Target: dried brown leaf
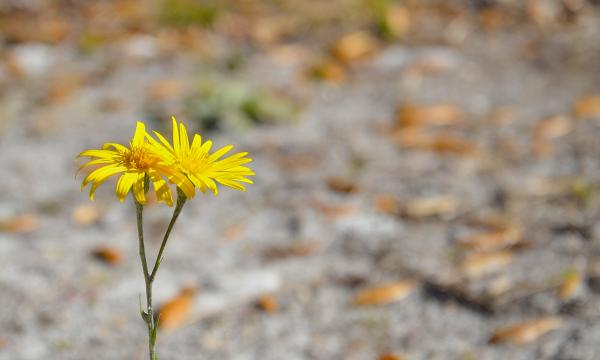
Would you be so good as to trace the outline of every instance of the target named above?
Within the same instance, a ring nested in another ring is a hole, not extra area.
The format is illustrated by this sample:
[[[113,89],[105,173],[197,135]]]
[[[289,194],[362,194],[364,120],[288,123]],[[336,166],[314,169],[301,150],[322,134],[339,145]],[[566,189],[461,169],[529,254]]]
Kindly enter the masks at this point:
[[[386,14],[385,19],[387,27],[387,31],[394,37],[402,37],[409,31],[411,23],[411,16],[409,10],[405,6],[394,4],[388,10]]]
[[[489,251],[503,249],[514,245],[522,241],[522,233],[520,228],[514,225],[487,232],[480,233],[463,238],[458,241],[459,246],[467,249],[479,251]]]
[[[180,96],[185,92],[185,85],[181,81],[172,79],[164,79],[151,84],[147,92],[147,96],[149,100],[154,101],[159,101]]]
[[[364,289],[355,294],[353,301],[354,305],[360,306],[377,305],[382,305],[402,300],[411,294],[417,286],[417,282],[413,280],[405,280]]]
[[[338,177],[331,177],[326,180],[327,185],[330,190],[341,193],[353,193],[358,191],[358,186],[353,182],[344,178]]]
[[[111,265],[117,265],[121,263],[124,257],[122,252],[118,248],[107,246],[103,246],[97,248],[93,250],[92,254],[96,259],[100,260],[105,263]]]
[[[388,195],[379,195],[374,200],[374,207],[379,211],[387,214],[394,215],[400,215],[400,205],[398,201],[394,196]]]
[[[406,358],[404,356],[396,354],[390,353],[384,353],[378,357],[378,360],[405,360]]]
[[[558,296],[560,300],[565,301],[572,299],[576,294],[582,285],[582,277],[580,273],[576,271],[569,271],[564,277],[563,281],[558,290]]]
[[[39,229],[40,225],[40,221],[38,217],[34,214],[30,213],[20,215],[4,219],[0,219],[0,231],[21,234],[32,233]]]
[[[278,311],[279,309],[279,305],[277,299],[272,295],[263,295],[258,298],[256,302],[256,306],[261,310],[268,313],[274,313]]]
[[[413,218],[420,218],[438,216],[447,216],[455,214],[458,210],[460,206],[460,202],[458,198],[451,196],[432,196],[434,197],[429,197],[413,199],[409,201],[403,206],[402,213],[405,216]]]
[[[353,204],[333,204],[324,202],[319,200],[316,200],[311,203],[315,209],[327,217],[331,219],[336,219],[346,217],[356,213],[358,211],[358,207]]]
[[[467,156],[474,155],[478,152],[478,148],[476,144],[466,139],[458,137],[452,136],[443,136],[441,135],[434,138],[428,143],[423,146],[423,148],[436,152],[441,153],[446,153]]]
[[[572,109],[574,115],[578,118],[600,118],[600,95],[589,95],[583,97],[579,99],[573,104]]]
[[[197,294],[197,288],[188,287],[181,290],[179,294],[162,305],[159,310],[158,315],[160,320],[159,325],[160,329],[165,330],[172,330],[182,325],[188,319],[192,309],[194,300]]]
[[[474,253],[467,256],[461,264],[461,270],[467,277],[474,278],[496,272],[510,264],[513,259],[513,254],[508,251],[496,251],[498,252],[484,253]]]
[[[309,70],[309,75],[313,78],[319,80],[323,80],[332,83],[338,84],[342,83],[346,80],[347,76],[346,69],[336,61],[329,60],[312,66]]]
[[[82,227],[86,227],[94,224],[98,222],[102,216],[102,212],[96,205],[87,203],[89,204],[83,204],[75,208],[72,213],[72,220],[77,226]]]
[[[376,39],[371,35],[369,33],[360,31],[344,35],[339,39],[335,43],[331,50],[334,57],[343,63],[348,64],[367,59],[375,54],[378,49],[378,45]]]
[[[534,130],[534,137],[537,139],[554,139],[565,135],[572,131],[573,125],[571,118],[565,115],[555,115],[541,120],[536,126]]]
[[[270,259],[283,259],[293,257],[304,257],[311,256],[317,253],[319,249],[318,245],[315,243],[304,242],[300,243],[296,243],[285,246],[281,245],[268,248],[262,253],[263,257]]]
[[[511,343],[517,345],[524,345],[536,340],[545,334],[561,327],[563,323],[562,319],[557,317],[545,317],[539,319],[524,321],[514,325],[498,328],[490,338],[489,342],[494,344],[501,343]]]
[[[396,126],[401,129],[404,128],[416,127],[432,125],[456,125],[461,123],[464,118],[464,113],[462,109],[455,105],[451,104],[438,104],[434,105],[402,105],[397,108],[396,113]]]

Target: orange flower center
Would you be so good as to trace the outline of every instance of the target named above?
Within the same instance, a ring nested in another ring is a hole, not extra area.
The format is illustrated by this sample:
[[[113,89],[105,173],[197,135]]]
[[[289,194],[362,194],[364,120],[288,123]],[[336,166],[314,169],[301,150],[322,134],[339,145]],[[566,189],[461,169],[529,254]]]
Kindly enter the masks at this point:
[[[130,150],[122,153],[122,161],[124,165],[129,169],[143,170],[147,170],[158,162],[159,158],[148,150],[146,147],[136,147],[132,146]]]

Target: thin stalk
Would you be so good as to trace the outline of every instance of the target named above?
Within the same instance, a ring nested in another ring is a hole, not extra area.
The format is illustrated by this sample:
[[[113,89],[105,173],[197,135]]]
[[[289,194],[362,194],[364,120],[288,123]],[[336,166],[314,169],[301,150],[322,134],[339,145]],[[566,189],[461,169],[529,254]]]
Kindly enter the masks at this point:
[[[152,304],[152,286],[158,270],[162,261],[163,254],[171,232],[174,225],[186,201],[186,196],[178,188],[178,194],[177,203],[171,219],[164,236],[157,256],[155,260],[152,272],[149,272],[146,256],[145,246],[143,234],[143,205],[133,198],[136,206],[137,223],[139,246],[139,253],[145,282],[146,298],[146,309],[140,309],[142,318],[146,323],[148,328],[149,344],[149,360],[158,360],[155,349],[158,321],[155,321]]]
[[[143,233],[143,205],[134,200],[136,207],[137,223],[139,246],[139,253],[141,261],[145,283],[146,299],[146,310],[141,310],[142,318],[146,323],[148,328],[149,344],[149,360],[156,360],[155,349],[155,336],[152,335],[155,333],[155,328],[152,304],[152,280],[149,274],[148,270]]]
[[[162,260],[163,254],[172,229],[186,201],[186,195],[178,194],[177,202],[171,219],[164,236],[161,245],[154,265],[152,271],[150,275],[150,280],[152,281],[154,280],[159,267]]]

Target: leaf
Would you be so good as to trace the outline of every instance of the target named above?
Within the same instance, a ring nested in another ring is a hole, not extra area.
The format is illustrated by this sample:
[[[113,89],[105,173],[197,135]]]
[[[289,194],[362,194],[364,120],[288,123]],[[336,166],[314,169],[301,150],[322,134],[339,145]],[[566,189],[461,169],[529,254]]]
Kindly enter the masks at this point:
[[[288,245],[281,245],[275,246],[268,248],[263,252],[262,256],[268,259],[283,259],[293,257],[305,257],[313,255],[319,250],[317,243],[299,242]]]
[[[397,108],[396,113],[396,124],[397,128],[408,128],[432,125],[456,125],[462,123],[464,119],[464,114],[461,108],[455,105],[449,104],[438,104],[436,105],[402,105]]]
[[[101,219],[102,213],[100,209],[96,205],[87,203],[79,206],[74,209],[72,213],[72,220],[77,226],[82,227],[86,227],[92,225],[96,223]]]
[[[579,99],[573,104],[572,109],[573,112],[577,118],[600,118],[600,95],[589,95],[583,97]]]
[[[112,265],[117,265],[121,263],[123,259],[123,254],[118,248],[106,246],[96,248],[97,249],[93,250],[92,255],[99,260],[100,260],[107,264]]]
[[[339,177],[331,177],[326,180],[327,185],[330,190],[340,193],[353,193],[358,190],[358,186],[353,182],[343,178]]]
[[[20,215],[4,219],[0,219],[0,232],[7,232],[19,234],[26,234],[31,233],[37,231],[40,227],[40,221],[38,217],[34,214],[30,213]]]
[[[416,288],[417,282],[413,280],[405,280],[386,284],[364,289],[355,294],[353,301],[354,305],[360,306],[377,305],[383,305],[402,300],[411,294],[414,290]]]
[[[405,360],[406,358],[404,356],[391,353],[384,353],[378,357],[378,360]]]
[[[581,287],[582,285],[582,277],[580,273],[574,270],[567,272],[564,276],[563,281],[558,290],[558,296],[561,301],[567,301],[573,298]]]
[[[475,278],[495,272],[505,267],[511,263],[513,259],[513,254],[508,251],[496,251],[498,252],[486,253],[475,253],[468,256],[462,262],[460,267],[462,272],[468,277]]]
[[[335,204],[327,203],[323,201],[315,199],[312,203],[313,207],[318,211],[330,219],[336,219],[346,217],[356,213],[358,210],[357,206],[353,204]]]
[[[261,295],[256,301],[256,306],[263,311],[269,313],[273,313],[278,311],[279,307],[277,300],[273,295]]]
[[[166,99],[175,98],[184,94],[185,90],[185,85],[181,81],[172,79],[164,79],[151,84],[147,92],[147,96],[150,101],[161,101]]]
[[[491,337],[489,342],[494,344],[501,343],[511,343],[517,345],[524,345],[536,340],[545,334],[561,327],[563,323],[562,319],[555,317],[545,317],[539,319],[524,321],[515,325],[498,328]]]
[[[331,51],[334,57],[343,63],[348,64],[367,59],[375,54],[378,48],[377,42],[369,33],[361,31],[347,34],[338,39],[332,48]]]
[[[433,197],[428,197],[413,199],[407,202],[403,208],[402,213],[405,216],[413,218],[419,218],[454,215],[459,210],[460,202],[458,198],[451,196],[431,196]]]
[[[522,233],[520,228],[513,225],[487,232],[475,234],[458,240],[458,243],[462,248],[480,251],[488,251],[497,250],[512,246],[522,241]]]
[[[158,312],[158,316],[160,319],[160,329],[165,330],[172,330],[182,325],[188,318],[192,309],[193,302],[196,296],[197,288],[183,288],[179,294],[162,305]]]
[[[565,115],[556,115],[542,119],[537,125],[534,130],[534,138],[538,140],[543,140],[554,139],[565,135],[572,131],[573,125],[571,118]]]
[[[374,200],[374,205],[375,209],[383,213],[391,215],[400,215],[400,205],[398,200],[394,196],[390,195],[378,195]]]
[[[323,80],[332,83],[336,84],[340,84],[344,82],[347,78],[346,69],[340,64],[336,61],[332,60],[328,60],[317,64],[311,67],[308,71],[308,75],[312,78],[318,80]]]

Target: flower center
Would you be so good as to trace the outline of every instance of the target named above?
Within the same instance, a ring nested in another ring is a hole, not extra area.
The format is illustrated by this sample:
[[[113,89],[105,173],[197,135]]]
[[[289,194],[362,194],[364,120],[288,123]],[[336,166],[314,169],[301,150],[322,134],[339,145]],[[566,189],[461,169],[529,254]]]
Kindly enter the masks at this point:
[[[159,161],[158,157],[152,153],[145,147],[136,147],[132,146],[130,150],[122,153],[122,161],[125,166],[130,169],[143,170],[147,170]]]

